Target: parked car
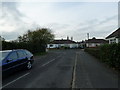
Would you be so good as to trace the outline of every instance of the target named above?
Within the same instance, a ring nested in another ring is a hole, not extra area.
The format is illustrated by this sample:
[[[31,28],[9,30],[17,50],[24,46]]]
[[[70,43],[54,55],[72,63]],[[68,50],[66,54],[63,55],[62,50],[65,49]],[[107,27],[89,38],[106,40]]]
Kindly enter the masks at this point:
[[[4,76],[4,73],[8,72],[7,73],[14,71],[15,70],[17,70],[22,68],[31,69],[32,67],[32,63],[33,65],[34,59],[33,54],[27,50],[23,49],[18,49],[14,50],[8,50],[0,51],[0,56],[1,54],[0,59],[0,63],[2,64],[0,64],[2,67],[2,72]]]

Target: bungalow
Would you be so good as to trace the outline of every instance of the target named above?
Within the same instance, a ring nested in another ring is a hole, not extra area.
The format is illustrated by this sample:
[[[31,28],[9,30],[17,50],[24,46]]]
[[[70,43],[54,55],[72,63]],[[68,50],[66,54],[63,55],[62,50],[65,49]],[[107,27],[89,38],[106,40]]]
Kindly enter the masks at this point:
[[[56,48],[60,48],[64,47],[71,48],[77,48],[78,46],[78,44],[74,41],[66,39],[63,39],[59,40],[55,40],[51,42],[51,43],[47,45],[47,48],[51,49]]]
[[[118,28],[118,29],[108,36],[107,35],[106,40],[110,41],[109,42],[109,44],[115,43],[119,43],[120,41],[120,28]]]
[[[82,42],[77,42],[78,44],[78,48],[85,48],[86,46],[85,41],[80,41]]]
[[[86,45],[86,47],[94,47],[102,45],[108,43],[106,40],[102,39],[97,39],[94,37],[91,39],[89,39],[85,41]]]

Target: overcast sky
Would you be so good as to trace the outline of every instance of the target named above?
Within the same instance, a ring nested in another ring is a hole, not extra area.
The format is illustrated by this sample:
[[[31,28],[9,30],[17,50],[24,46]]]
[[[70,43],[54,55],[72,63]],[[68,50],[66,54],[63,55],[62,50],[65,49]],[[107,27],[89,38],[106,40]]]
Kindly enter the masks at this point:
[[[90,38],[94,37],[99,38],[104,38],[118,28],[118,2],[35,2],[31,1],[33,2],[2,2],[0,9],[2,13],[0,19],[0,32],[2,32],[2,36],[7,40],[13,40],[17,39],[18,36],[24,34],[29,29],[33,29],[37,27],[43,27],[50,28],[53,32],[55,34],[55,38],[58,39],[64,38],[64,40],[67,36],[71,37],[72,36],[75,41],[79,41],[87,39],[87,33],[90,33]]]

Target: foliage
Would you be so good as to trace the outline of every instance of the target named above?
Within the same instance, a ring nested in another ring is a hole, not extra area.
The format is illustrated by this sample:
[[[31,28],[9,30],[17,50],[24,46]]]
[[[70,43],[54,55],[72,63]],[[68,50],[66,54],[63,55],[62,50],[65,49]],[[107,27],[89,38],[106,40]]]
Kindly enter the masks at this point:
[[[91,54],[97,58],[100,58],[100,48],[98,47],[94,48],[87,48],[84,50]]]
[[[106,44],[96,48],[87,48],[84,50],[96,57],[103,62],[109,65],[109,66],[117,69],[120,70],[120,43],[118,44]]]
[[[4,41],[2,42],[3,50],[12,49],[26,49],[32,52],[33,53],[45,52],[47,44],[48,43],[54,39],[54,34],[52,34],[51,30],[46,28],[40,28],[42,29],[37,29],[33,31],[28,30],[27,33],[23,34],[23,35],[18,37],[17,41],[13,41],[9,42]]]

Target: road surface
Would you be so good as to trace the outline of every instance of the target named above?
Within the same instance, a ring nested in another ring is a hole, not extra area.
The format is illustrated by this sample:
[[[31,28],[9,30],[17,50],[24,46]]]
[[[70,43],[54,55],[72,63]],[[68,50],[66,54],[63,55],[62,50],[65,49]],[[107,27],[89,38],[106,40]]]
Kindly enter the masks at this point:
[[[93,88],[91,89],[100,88],[118,88],[118,76],[117,72],[113,71],[108,68],[103,64],[99,62],[99,61],[82,50],[78,49],[72,49],[70,50],[53,50],[48,52],[48,54],[41,56],[35,56],[35,61],[32,69],[30,70],[23,70],[19,71],[8,77],[3,80],[3,88]]]

